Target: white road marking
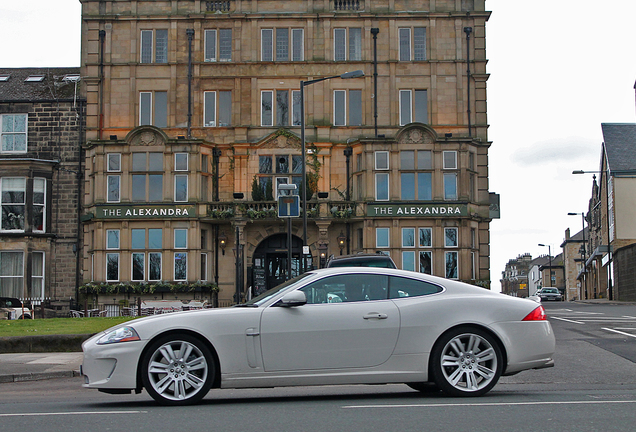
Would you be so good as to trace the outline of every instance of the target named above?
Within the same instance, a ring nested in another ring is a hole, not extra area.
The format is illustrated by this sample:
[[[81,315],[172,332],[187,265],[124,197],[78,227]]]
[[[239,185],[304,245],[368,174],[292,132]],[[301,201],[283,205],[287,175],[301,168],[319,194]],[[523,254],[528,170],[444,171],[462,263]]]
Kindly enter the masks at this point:
[[[593,400],[591,401],[548,401],[542,402],[538,401],[534,402],[524,402],[508,403],[504,402],[498,403],[482,403],[434,404],[417,404],[371,405],[357,405],[343,406],[342,409],[356,409],[379,408],[418,408],[461,407],[486,407],[517,406],[557,405],[598,404],[623,404],[628,403],[635,404],[636,400],[625,400],[621,401],[611,400]]]
[[[581,322],[567,319],[559,317],[550,317],[550,319],[554,319],[563,321],[568,322],[579,324],[586,324],[583,322]]]
[[[147,413],[147,411],[86,411],[84,412],[59,412],[37,413],[6,413],[4,414],[0,413],[0,417],[24,417],[47,416],[77,415],[98,415],[102,414],[106,415],[117,414],[136,414]]]
[[[611,332],[612,332],[626,336],[636,338],[636,335],[624,332],[614,329],[606,328],[604,328],[602,329]]]

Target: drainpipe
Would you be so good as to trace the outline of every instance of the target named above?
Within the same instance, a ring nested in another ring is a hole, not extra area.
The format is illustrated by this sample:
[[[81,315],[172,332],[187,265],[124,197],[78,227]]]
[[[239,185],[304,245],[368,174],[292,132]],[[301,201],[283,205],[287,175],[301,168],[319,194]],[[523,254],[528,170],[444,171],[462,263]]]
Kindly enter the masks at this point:
[[[104,125],[104,110],[103,106],[104,102],[104,50],[105,38],[106,34],[105,30],[99,30],[100,50],[99,73],[99,122],[98,139],[102,139],[102,133]]]
[[[195,34],[194,29],[187,29],[186,32],[188,39],[188,97],[187,130],[187,134],[188,140],[192,138],[191,132],[192,112],[192,42]]]
[[[378,119],[377,96],[377,79],[378,75],[377,70],[377,36],[379,32],[379,28],[371,28],[371,34],[373,35],[374,53],[374,61],[373,59],[374,67],[374,71],[373,75],[374,81],[374,97],[373,95],[374,103],[374,124],[375,138],[378,138],[378,122],[377,117]]]
[[[350,165],[352,153],[352,147],[349,146],[348,145],[344,151],[344,154],[346,158],[346,191],[345,198],[347,202],[347,205],[350,205]],[[347,254],[351,254],[350,247],[350,225],[348,221],[346,223],[346,244]]]
[[[466,59],[467,65],[467,105],[468,123],[468,127],[469,137],[472,137],[471,114],[471,109],[470,86],[471,81],[470,60],[470,35],[472,32],[472,27],[464,27],[464,31],[466,34],[466,43],[467,55]]]

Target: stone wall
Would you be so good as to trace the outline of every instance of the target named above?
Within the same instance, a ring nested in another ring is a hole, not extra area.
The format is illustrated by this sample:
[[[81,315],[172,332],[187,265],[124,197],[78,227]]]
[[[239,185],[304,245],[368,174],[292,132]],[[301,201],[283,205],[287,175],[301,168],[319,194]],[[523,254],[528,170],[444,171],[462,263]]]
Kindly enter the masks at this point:
[[[615,251],[614,256],[615,278],[615,284],[614,291],[616,295],[615,299],[622,301],[636,301],[636,245],[631,245]]]

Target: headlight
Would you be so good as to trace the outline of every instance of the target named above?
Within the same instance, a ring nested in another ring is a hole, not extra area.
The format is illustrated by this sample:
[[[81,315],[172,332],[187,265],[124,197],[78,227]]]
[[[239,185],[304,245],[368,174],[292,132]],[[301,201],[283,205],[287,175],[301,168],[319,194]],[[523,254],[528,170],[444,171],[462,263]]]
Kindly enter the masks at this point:
[[[141,340],[134,328],[128,326],[124,326],[114,330],[110,331],[100,338],[97,342],[99,345],[115,343],[131,341],[136,341]]]

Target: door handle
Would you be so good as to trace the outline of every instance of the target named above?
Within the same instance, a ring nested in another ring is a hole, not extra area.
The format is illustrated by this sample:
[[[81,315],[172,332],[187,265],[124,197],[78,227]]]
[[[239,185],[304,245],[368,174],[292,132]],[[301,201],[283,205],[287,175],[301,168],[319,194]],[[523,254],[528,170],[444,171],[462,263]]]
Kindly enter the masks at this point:
[[[372,312],[363,316],[363,319],[367,320],[370,319],[377,319],[379,320],[388,318],[388,315],[383,313],[373,312]]]

